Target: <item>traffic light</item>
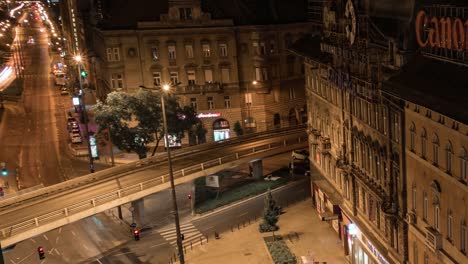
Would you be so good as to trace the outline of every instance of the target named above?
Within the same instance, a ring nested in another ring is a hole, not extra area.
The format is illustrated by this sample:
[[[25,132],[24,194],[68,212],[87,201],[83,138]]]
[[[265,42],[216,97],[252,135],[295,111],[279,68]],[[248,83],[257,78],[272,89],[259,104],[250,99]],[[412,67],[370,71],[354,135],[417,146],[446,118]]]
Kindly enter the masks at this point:
[[[86,77],[88,76],[88,72],[84,70],[81,70],[81,76],[85,78]]]
[[[136,228],[133,232],[135,241],[138,241],[140,238],[140,231],[137,229]]]
[[[1,174],[3,175],[1,176],[7,176],[8,174],[8,172],[6,168],[2,168]]]
[[[192,195],[190,194],[188,194],[187,197],[190,201],[192,199]]]
[[[37,250],[38,252],[39,257],[41,260],[45,258],[45,252],[43,247],[39,246]]]
[[[184,240],[185,238],[184,234],[181,234],[180,236],[181,240]]]

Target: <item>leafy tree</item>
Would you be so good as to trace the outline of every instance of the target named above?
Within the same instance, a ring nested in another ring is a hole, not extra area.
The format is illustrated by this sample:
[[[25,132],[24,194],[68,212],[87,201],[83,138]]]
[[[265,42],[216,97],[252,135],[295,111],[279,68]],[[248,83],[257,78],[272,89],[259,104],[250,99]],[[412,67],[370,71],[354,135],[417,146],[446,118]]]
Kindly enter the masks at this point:
[[[236,121],[234,125],[234,128],[233,129],[237,136],[239,136],[243,135],[244,132],[241,125],[239,121]]]
[[[265,203],[264,208],[263,219],[262,223],[259,224],[259,231],[263,233],[264,232],[270,232],[278,230],[280,228],[275,224],[279,221],[278,220],[281,210],[282,209],[278,206],[276,204],[272,197],[271,191],[269,188],[265,196],[264,205]]]
[[[98,137],[103,139],[106,135],[105,129],[106,130],[110,129],[110,136],[112,143],[121,150],[124,150],[128,152],[135,151],[141,159],[146,157],[148,143],[154,141],[153,132],[150,128],[146,126],[140,121],[139,116],[136,116],[137,110],[141,108],[140,102],[135,97],[122,92],[113,92],[108,95],[105,104],[101,102],[98,102],[94,109],[95,113],[95,121],[99,124]]]

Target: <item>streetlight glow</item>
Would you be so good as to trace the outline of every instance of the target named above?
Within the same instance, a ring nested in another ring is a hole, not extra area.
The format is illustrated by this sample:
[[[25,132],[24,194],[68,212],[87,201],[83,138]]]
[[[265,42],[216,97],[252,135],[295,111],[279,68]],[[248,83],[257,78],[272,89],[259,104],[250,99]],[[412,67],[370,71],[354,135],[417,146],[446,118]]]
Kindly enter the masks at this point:
[[[77,55],[73,58],[76,60],[74,61],[81,62],[82,58],[81,55]]]
[[[255,80],[251,82],[253,83],[251,84],[256,85],[257,83],[257,81]]]

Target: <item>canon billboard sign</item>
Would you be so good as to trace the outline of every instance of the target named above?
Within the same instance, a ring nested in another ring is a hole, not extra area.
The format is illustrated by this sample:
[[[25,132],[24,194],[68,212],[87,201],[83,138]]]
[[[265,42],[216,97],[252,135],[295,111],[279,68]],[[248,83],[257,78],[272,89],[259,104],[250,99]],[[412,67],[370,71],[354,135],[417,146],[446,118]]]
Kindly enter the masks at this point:
[[[419,46],[423,48],[427,47],[436,48],[442,48],[457,51],[463,51],[468,50],[468,20],[457,17],[450,17],[446,16],[444,17],[430,16],[423,10],[419,10],[416,16],[415,25],[416,40]]]

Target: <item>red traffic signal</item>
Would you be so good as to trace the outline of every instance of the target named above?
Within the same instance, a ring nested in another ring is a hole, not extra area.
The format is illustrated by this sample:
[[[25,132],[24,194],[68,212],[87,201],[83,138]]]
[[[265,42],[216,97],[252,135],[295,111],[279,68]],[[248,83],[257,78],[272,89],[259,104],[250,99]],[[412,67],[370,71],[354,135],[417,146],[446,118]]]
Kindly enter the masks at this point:
[[[190,194],[188,194],[187,197],[190,201],[192,199],[192,195]]]
[[[140,232],[138,229],[135,229],[133,232],[135,241],[138,241],[139,240]]]
[[[45,252],[43,247],[39,246],[37,250],[38,252],[38,253],[40,259],[44,259],[45,257]]]

